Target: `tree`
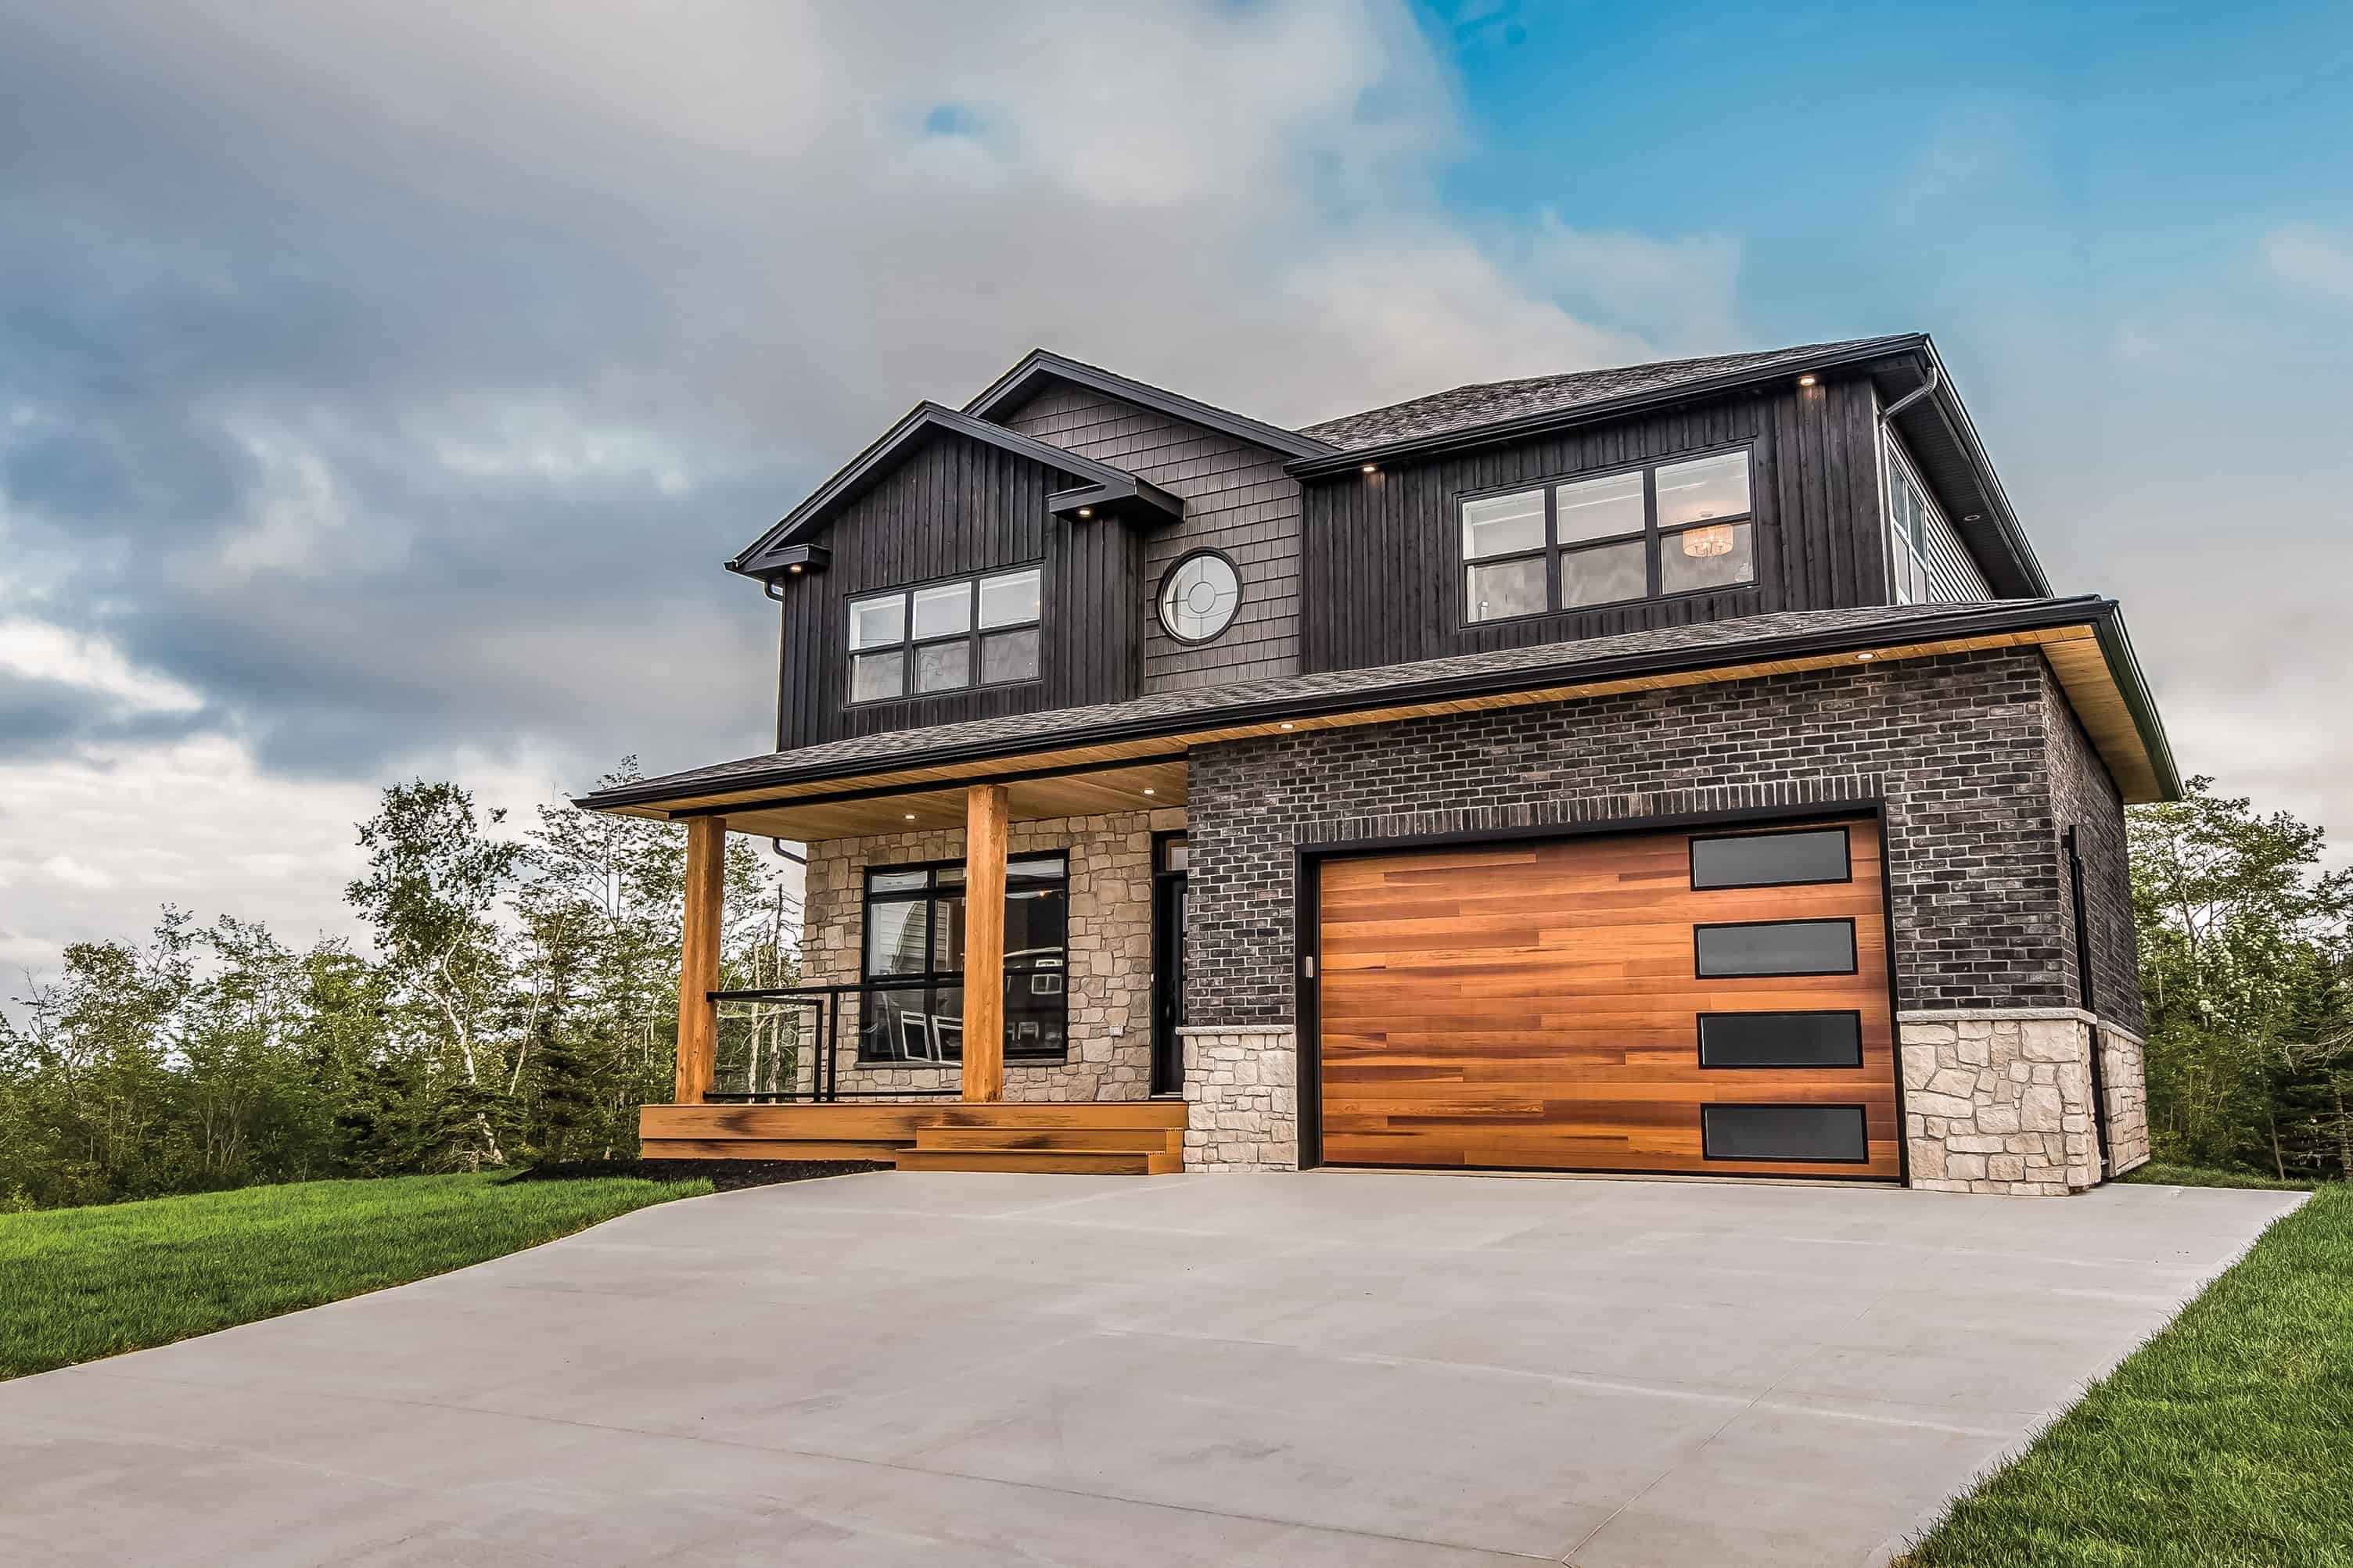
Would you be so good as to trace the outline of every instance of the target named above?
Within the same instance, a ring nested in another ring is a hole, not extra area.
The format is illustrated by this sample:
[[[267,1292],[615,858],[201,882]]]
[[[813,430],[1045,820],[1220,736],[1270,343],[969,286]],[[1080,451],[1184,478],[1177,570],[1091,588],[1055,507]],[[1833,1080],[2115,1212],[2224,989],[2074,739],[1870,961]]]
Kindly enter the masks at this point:
[[[384,964],[419,1026],[434,1038],[445,1058],[437,1089],[454,1153],[469,1168],[506,1163],[498,1131],[508,1116],[500,1044],[484,1031],[507,974],[501,933],[491,918],[523,852],[523,846],[486,837],[469,793],[452,784],[418,781],[385,790],[377,815],[359,827],[359,842],[369,852],[368,875],[349,884],[346,897],[374,928]],[[491,811],[491,826],[503,820],[503,811]]]
[[[2316,1125],[2344,1054],[2323,1045],[2342,1033],[2347,916],[2353,908],[2353,872],[2321,873],[2324,832],[2284,812],[2258,816],[2245,797],[2217,797],[2203,776],[2191,779],[2180,802],[2135,808],[2129,821],[2135,910],[2149,1030],[2148,1070],[2152,1129],[2171,1157],[2203,1163],[2269,1166],[2284,1173],[2291,1152],[2308,1163],[2328,1152]],[[2345,1171],[2342,1150],[2329,1156],[2340,1176]]]

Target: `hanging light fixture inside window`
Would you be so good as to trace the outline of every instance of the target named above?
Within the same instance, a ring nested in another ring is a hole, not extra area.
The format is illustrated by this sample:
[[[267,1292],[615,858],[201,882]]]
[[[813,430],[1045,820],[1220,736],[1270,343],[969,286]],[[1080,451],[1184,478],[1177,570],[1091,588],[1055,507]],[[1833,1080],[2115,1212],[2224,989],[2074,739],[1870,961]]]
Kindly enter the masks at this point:
[[[1715,525],[1687,530],[1681,536],[1683,552],[1688,557],[1702,558],[1723,556],[1732,552],[1736,543],[1733,527],[1726,525]]]

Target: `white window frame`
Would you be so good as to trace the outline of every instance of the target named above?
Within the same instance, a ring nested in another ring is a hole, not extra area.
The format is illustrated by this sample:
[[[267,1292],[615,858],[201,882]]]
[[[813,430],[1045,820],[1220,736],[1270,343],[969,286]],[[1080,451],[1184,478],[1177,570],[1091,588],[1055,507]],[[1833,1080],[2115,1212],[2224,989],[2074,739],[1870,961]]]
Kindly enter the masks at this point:
[[[1935,602],[1935,593],[1927,539],[1931,516],[1942,522],[1942,514],[1892,428],[1885,431],[1883,445],[1886,476],[1883,510],[1889,552],[1889,586],[1892,603],[1898,605]],[[1897,516],[1898,479],[1913,500],[1913,514],[1906,532],[1906,520]],[[1916,575],[1917,596],[1908,593],[1905,567],[1907,562]]]

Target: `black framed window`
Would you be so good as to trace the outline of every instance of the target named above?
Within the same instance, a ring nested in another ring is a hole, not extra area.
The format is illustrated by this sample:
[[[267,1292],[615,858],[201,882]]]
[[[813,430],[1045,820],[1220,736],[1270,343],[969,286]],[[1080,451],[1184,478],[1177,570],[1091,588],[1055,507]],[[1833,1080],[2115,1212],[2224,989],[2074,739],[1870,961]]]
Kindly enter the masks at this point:
[[[1865,1108],[1862,1105],[1759,1104],[1705,1104],[1701,1107],[1703,1157],[1709,1160],[1842,1163],[1869,1163]]]
[[[1467,622],[1476,623],[1734,586],[1752,582],[1756,575],[1749,453],[1742,448],[1463,500],[1460,515]]]
[[[1862,1066],[1861,1015],[1855,1010],[1705,1013],[1697,1016],[1698,1064],[1704,1068],[1854,1068]]]
[[[1848,828],[1840,826],[1750,834],[1695,836],[1690,840],[1690,884],[1696,890],[1851,881],[1852,878]]]
[[[867,989],[862,1000],[858,1058],[863,1062],[955,1063],[962,1060],[966,877],[961,862],[932,865],[871,868],[866,875],[862,973]],[[1008,859],[1005,900],[1005,1059],[1063,1060],[1067,1048],[1067,858],[1057,853]]]
[[[848,604],[847,632],[850,662],[849,701],[860,703],[1034,679],[1039,677],[1041,568],[1031,567],[853,598]]]
[[[1694,927],[1695,973],[1698,977],[1755,977],[1856,973],[1855,922],[1851,919],[1703,924]]]

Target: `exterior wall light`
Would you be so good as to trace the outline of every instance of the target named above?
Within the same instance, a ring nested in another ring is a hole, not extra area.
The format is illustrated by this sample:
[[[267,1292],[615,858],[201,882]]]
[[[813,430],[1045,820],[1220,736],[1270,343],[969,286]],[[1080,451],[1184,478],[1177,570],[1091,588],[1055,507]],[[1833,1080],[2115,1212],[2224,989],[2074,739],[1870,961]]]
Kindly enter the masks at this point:
[[[1857,658],[1859,661],[1867,662],[1873,661],[1876,657],[1875,653],[1869,651],[1858,653]]]
[[[1295,729],[1295,723],[1289,721],[1284,721],[1280,724],[1280,728],[1284,731],[1290,731]]]
[[[1156,794],[1155,789],[1147,785],[1142,790],[1142,794],[1147,796],[1153,795]]]
[[[1091,507],[1080,507],[1077,511],[1077,516],[1081,519],[1090,519],[1092,514]]]
[[[1797,384],[1801,387],[1811,387],[1817,384],[1817,377],[1810,373],[1799,377]]]
[[[1362,472],[1368,475],[1376,473],[1377,469],[1377,464],[1367,462],[1362,466]]]

